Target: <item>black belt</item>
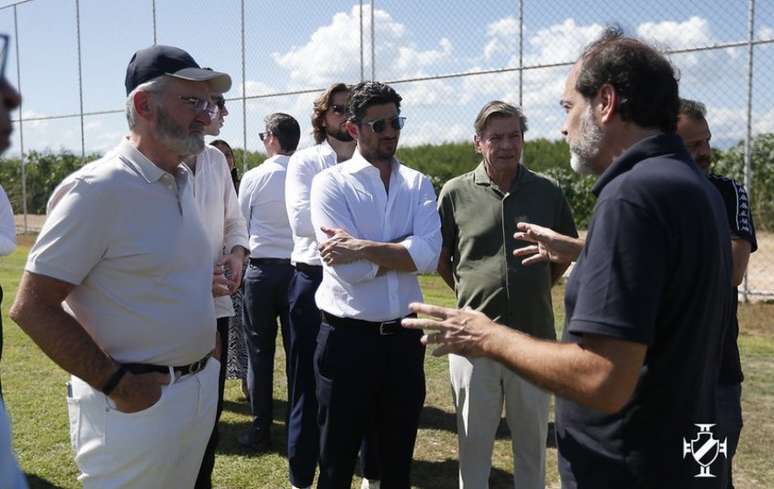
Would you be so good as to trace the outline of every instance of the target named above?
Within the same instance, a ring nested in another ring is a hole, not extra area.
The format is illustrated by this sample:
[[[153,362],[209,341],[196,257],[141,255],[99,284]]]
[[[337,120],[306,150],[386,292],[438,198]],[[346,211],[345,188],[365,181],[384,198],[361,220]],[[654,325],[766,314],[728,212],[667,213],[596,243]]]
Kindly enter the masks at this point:
[[[321,310],[322,321],[337,328],[356,329],[361,332],[378,334],[382,336],[387,336],[409,331],[401,326],[401,322],[403,318],[399,318],[387,321],[377,322],[368,321],[350,318],[343,318],[332,315]],[[405,317],[416,317],[416,314],[411,314]]]
[[[154,372],[163,373],[169,373],[169,367],[157,365],[137,363],[128,363],[123,364],[129,372],[136,375]],[[176,366],[172,367],[174,371],[182,376],[196,373],[204,369],[211,354],[212,353],[207,353],[202,359],[190,364],[182,366]]]
[[[283,264],[290,265],[290,259],[274,258],[250,258],[249,261],[250,264],[255,266],[258,265],[268,265],[266,264],[279,265]]]
[[[299,271],[304,273],[313,274],[320,273],[322,269],[322,265],[312,265],[299,262],[295,262],[295,268]]]

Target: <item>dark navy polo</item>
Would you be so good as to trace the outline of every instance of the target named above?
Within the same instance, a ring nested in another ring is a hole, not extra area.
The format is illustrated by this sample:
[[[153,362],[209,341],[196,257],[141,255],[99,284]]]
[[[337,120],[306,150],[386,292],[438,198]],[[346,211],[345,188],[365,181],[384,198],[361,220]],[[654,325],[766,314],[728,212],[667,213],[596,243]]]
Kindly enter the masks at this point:
[[[556,401],[556,421],[560,472],[564,488],[715,488],[717,479],[694,478],[700,467],[689,452],[684,458],[683,439],[696,439],[697,423],[715,423],[715,397],[724,331],[731,313],[731,263],[730,236],[722,198],[693,162],[679,137],[673,134],[648,137],[628,149],[607,168],[592,189],[598,197],[583,250],[567,284],[565,303],[567,320],[562,341],[577,342],[586,334],[601,335],[648,345],[633,397],[620,412],[610,415],[558,397]],[[710,469],[719,474],[723,462],[716,462]]]

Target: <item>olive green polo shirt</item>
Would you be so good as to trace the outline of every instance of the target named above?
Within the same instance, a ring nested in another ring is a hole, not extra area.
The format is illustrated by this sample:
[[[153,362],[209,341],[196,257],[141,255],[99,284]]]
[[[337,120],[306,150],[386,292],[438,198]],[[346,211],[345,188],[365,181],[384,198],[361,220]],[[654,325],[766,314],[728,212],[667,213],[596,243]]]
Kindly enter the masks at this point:
[[[483,162],[474,170],[449,180],[439,194],[439,210],[442,225],[443,247],[450,251],[458,307],[469,307],[483,312],[491,319],[537,337],[555,339],[554,321],[550,290],[552,286],[550,264],[544,263],[523,267],[520,257],[511,255],[514,249],[531,244],[513,239],[517,222],[524,221],[550,228],[562,234],[576,237],[577,233],[570,209],[562,191],[557,184],[521,165],[508,193],[504,194],[492,183],[485,170]]]

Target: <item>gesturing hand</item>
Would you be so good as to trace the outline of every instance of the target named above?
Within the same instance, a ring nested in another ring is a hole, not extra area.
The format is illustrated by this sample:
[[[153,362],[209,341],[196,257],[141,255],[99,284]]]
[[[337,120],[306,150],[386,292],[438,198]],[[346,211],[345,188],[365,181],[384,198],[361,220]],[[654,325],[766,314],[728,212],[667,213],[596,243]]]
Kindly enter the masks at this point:
[[[361,259],[360,252],[362,248],[361,240],[355,239],[343,229],[333,228],[322,226],[321,229],[329,238],[318,246],[321,258],[328,265],[344,264],[356,261]]]
[[[461,310],[448,308],[421,303],[412,303],[409,307],[412,312],[429,316],[436,319],[424,318],[407,318],[402,320],[402,325],[406,328],[431,330],[435,333],[427,333],[421,338],[424,345],[436,344],[440,345],[431,353],[436,356],[452,353],[468,356],[481,356],[485,351],[486,343],[499,326],[482,313],[468,309]]]
[[[583,240],[560,234],[546,227],[520,221],[517,225],[518,232],[514,233],[514,239],[530,242],[535,244],[513,250],[513,255],[519,257],[527,257],[522,260],[524,266],[545,262],[568,264],[576,260],[583,246]]]

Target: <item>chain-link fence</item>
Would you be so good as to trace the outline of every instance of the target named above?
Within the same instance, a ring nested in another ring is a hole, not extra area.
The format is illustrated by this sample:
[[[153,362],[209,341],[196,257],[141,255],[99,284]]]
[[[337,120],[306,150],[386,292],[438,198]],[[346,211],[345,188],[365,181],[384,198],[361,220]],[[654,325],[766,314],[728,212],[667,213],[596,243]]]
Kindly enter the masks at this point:
[[[23,227],[27,230],[26,162],[34,151],[69,151],[82,161],[115,145],[125,133],[123,80],[126,63],[135,50],[156,43],[178,45],[189,51],[200,63],[231,74],[235,85],[227,95],[229,114],[221,137],[247,151],[263,150],[256,134],[263,129],[263,116],[275,111],[289,112],[303,124],[302,146],[312,143],[309,120],[313,98],[331,83],[377,79],[391,84],[404,96],[403,111],[409,121],[401,136],[401,146],[471,141],[475,115],[486,101],[497,98],[521,105],[530,121],[529,139],[558,139],[563,116],[558,103],[568,69],[584,45],[596,37],[611,20],[631,33],[650,40],[666,52],[681,73],[681,95],[705,102],[718,157],[738,159],[738,176],[752,192],[751,201],[771,210],[774,179],[774,2],[749,0],[682,2],[655,0],[645,3],[604,0],[557,0],[552,2],[487,0],[473,2],[376,0],[305,2],[275,2],[256,0],[28,0],[0,6],[0,31],[14,35],[6,75],[17,84],[25,99],[16,124],[13,146],[20,163]],[[774,294],[774,215],[759,217],[759,251],[752,256],[743,294],[762,297]]]

